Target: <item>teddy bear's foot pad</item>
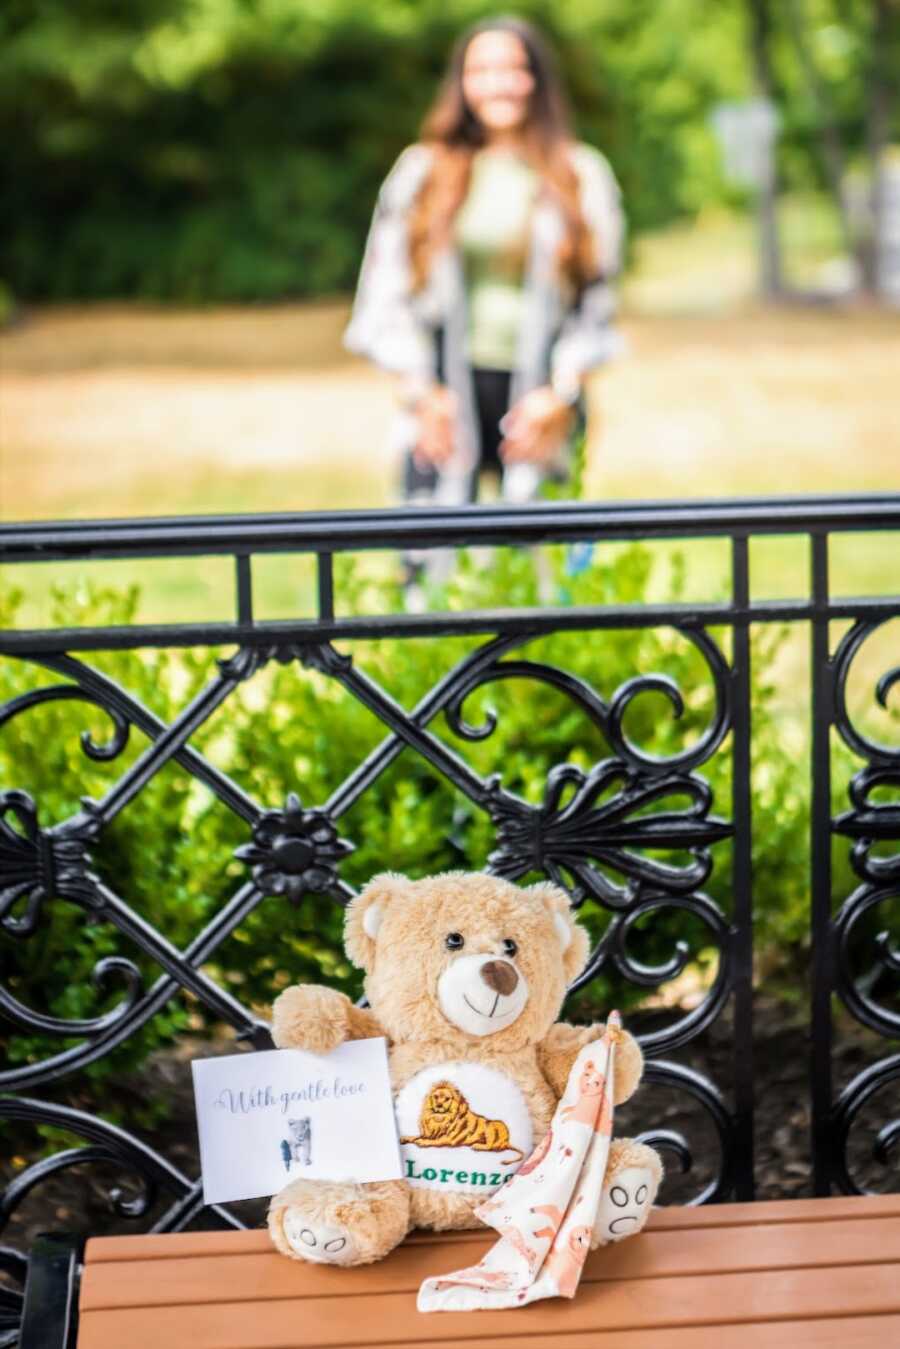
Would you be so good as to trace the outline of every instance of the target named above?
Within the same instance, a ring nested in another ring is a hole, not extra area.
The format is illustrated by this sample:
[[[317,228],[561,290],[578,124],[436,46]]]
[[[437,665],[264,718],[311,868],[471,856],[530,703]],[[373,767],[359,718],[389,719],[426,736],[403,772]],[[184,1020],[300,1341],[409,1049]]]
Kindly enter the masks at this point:
[[[632,1166],[621,1170],[602,1191],[594,1229],[595,1238],[604,1243],[618,1241],[638,1233],[644,1226],[650,1213],[657,1188],[657,1177],[648,1167]]]
[[[345,1228],[337,1224],[311,1221],[308,1213],[299,1207],[289,1206],[284,1211],[282,1220],[284,1235],[293,1252],[300,1257],[313,1262],[343,1265],[355,1263],[358,1255],[351,1233]]]

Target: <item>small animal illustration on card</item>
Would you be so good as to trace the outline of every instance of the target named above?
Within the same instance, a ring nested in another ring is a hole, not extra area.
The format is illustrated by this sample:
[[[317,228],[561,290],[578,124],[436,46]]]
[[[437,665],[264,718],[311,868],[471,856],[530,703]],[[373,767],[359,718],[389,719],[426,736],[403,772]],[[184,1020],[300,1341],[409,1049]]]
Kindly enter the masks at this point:
[[[292,1163],[301,1163],[307,1166],[311,1165],[311,1119],[307,1117],[299,1120],[287,1120],[287,1126],[289,1133],[288,1137],[281,1140],[281,1151],[286,1169],[290,1171]]]

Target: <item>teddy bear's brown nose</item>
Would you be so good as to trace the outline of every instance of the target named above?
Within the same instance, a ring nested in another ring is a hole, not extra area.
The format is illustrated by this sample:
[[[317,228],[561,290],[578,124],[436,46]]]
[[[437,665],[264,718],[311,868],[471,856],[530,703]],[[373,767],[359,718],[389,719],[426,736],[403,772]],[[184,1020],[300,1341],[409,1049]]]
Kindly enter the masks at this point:
[[[518,983],[518,974],[512,965],[502,960],[492,960],[483,965],[480,970],[481,978],[489,988],[502,995],[508,995],[514,991]]]

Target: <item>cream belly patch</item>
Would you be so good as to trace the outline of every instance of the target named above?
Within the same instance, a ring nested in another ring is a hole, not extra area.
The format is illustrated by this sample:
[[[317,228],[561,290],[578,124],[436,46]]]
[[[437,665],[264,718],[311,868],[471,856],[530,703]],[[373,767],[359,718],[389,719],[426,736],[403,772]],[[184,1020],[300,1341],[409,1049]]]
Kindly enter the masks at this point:
[[[404,1177],[412,1187],[487,1196],[512,1177],[533,1148],[533,1131],[526,1100],[518,1086],[503,1074],[482,1064],[454,1061],[422,1069],[398,1093],[395,1101]]]

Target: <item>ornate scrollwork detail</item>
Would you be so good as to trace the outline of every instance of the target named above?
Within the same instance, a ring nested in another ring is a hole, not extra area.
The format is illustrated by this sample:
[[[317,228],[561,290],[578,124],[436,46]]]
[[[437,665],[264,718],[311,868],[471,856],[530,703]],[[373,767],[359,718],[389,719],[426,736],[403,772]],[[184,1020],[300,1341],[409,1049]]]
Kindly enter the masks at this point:
[[[886,622],[858,619],[843,638],[834,657],[834,722],[843,740],[854,753],[868,762],[850,781],[848,793],[852,807],[832,820],[832,830],[852,840],[851,863],[863,884],[845,900],[832,920],[830,932],[833,953],[834,989],[855,1019],[883,1036],[900,1037],[900,1012],[873,997],[880,984],[900,982],[900,952],[893,944],[888,926],[873,935],[870,923],[880,905],[900,902],[900,800],[900,745],[886,745],[867,736],[852,722],[846,703],[850,670],[862,646]],[[900,1054],[869,1065],[845,1087],[832,1109],[830,1169],[839,1188],[849,1194],[867,1193],[851,1175],[847,1156],[849,1136],[854,1122],[870,1098],[889,1083],[900,1079]],[[893,1120],[879,1131],[872,1148],[874,1161],[887,1167],[892,1149],[900,1137],[900,1120]],[[890,692],[900,681],[899,664],[888,670],[876,683],[875,701],[886,711]],[[879,801],[872,798],[879,787],[894,791],[894,799]],[[862,939],[868,937],[867,968],[860,971]],[[875,850],[883,844],[894,844],[892,852],[882,855]]]
[[[879,766],[900,765],[900,746],[890,746],[871,740],[860,732],[851,720],[847,706],[847,688],[850,671],[856,656],[866,641],[889,620],[858,620],[842,639],[835,655],[835,724],[846,744],[860,757]],[[900,682],[900,664],[883,673],[876,686],[875,700],[883,709],[887,709],[888,696],[892,688]]]
[[[244,683],[273,660],[283,665],[287,665],[296,660],[301,660],[305,648],[298,643],[267,644],[259,647],[241,647],[230,657],[218,659],[216,663],[222,677]]]
[[[456,690],[446,710],[446,718],[452,730],[462,738],[473,741],[487,739],[497,727],[497,714],[489,709],[482,725],[476,726],[466,721],[461,710],[466,698],[477,688],[504,679],[528,679],[556,687],[581,708],[596,727],[604,733],[614,755],[631,767],[649,774],[691,770],[707,760],[721,744],[731,723],[730,671],[722,652],[705,631],[679,627],[678,632],[698,650],[709,668],[715,695],[715,709],[711,722],[695,744],[682,752],[663,758],[645,752],[630,740],[624,730],[625,715],[637,697],[650,692],[660,693],[668,699],[675,717],[681,717],[685,709],[684,697],[676,684],[668,676],[656,674],[636,676],[625,681],[607,702],[581,679],[547,664],[525,660],[501,660],[501,651],[488,663],[474,666]]]
[[[154,1205],[161,1189],[175,1196],[175,1206],[152,1226],[154,1231],[169,1230],[190,1218],[202,1202],[199,1187],[163,1157],[124,1129],[73,1108],[22,1097],[0,1096],[0,1118],[52,1125],[88,1140],[89,1146],[72,1148],[39,1160],[16,1177],[0,1195],[0,1232],[30,1192],[52,1175],[79,1165],[112,1164],[134,1176],[138,1183],[138,1193],[127,1198],[120,1187],[113,1187],[108,1193],[111,1205],[119,1215],[135,1219],[144,1218]],[[217,1220],[225,1226],[243,1228],[244,1224],[219,1206],[212,1206]]]
[[[900,901],[900,890],[893,887],[878,889],[867,885],[861,887],[843,904],[835,917],[833,925],[836,952],[835,990],[856,1019],[883,1035],[895,1037],[900,1035],[900,1014],[875,1002],[868,991],[874,976],[883,971],[897,979],[900,975],[900,953],[893,949],[888,931],[882,931],[875,938],[876,953],[874,966],[863,980],[853,971],[851,960],[851,943],[855,928],[865,915],[885,901]]]
[[[851,1176],[848,1163],[847,1150],[850,1131],[859,1114],[873,1096],[892,1082],[900,1081],[900,1054],[895,1054],[868,1066],[849,1082],[840,1095],[834,1107],[833,1118],[834,1159],[833,1163],[836,1182],[843,1192],[849,1194],[861,1194],[874,1192],[860,1186]],[[891,1150],[900,1138],[900,1120],[895,1119],[880,1129],[872,1146],[872,1154],[875,1161],[884,1166],[889,1164]]]
[[[645,1063],[643,1082],[648,1085],[656,1085],[670,1088],[693,1097],[711,1120],[719,1142],[720,1150],[719,1165],[713,1178],[702,1191],[685,1202],[691,1207],[726,1199],[734,1187],[735,1157],[734,1125],[721,1094],[711,1081],[688,1067],[668,1061],[650,1060]],[[664,1150],[669,1149],[676,1153],[683,1173],[693,1168],[693,1158],[690,1146],[680,1133],[667,1130],[653,1130],[640,1135],[640,1140]]]
[[[20,1003],[0,983],[0,1010],[15,1024],[37,1032],[67,1037],[84,1036],[82,1043],[71,1044],[47,1059],[26,1061],[9,1068],[0,1068],[0,1090],[23,1090],[56,1080],[101,1058],[131,1036],[184,987],[189,987],[218,1017],[234,1026],[240,1039],[248,1041],[256,1049],[272,1049],[269,1024],[251,1013],[196,968],[202,959],[219,945],[261,901],[261,893],[249,879],[235,892],[179,959],[171,948],[159,950],[159,961],[166,969],[149,988],[143,989],[141,972],[133,962],[117,956],[103,958],[94,968],[91,981],[102,993],[110,979],[125,979],[125,992],[118,1003],[98,1017],[84,1020],[59,1018],[38,1013]],[[113,893],[101,887],[101,896],[107,907],[104,917],[120,922],[124,934],[153,956],[159,946],[157,932],[131,914]]]
[[[846,634],[835,656],[835,723],[846,744],[869,763],[852,777],[849,787],[851,809],[834,818],[833,830],[852,840],[851,863],[864,883],[843,904],[833,919],[832,930],[835,953],[835,989],[854,1017],[884,1036],[900,1035],[900,1014],[876,1002],[870,992],[881,975],[887,974],[896,982],[900,976],[900,953],[892,945],[889,930],[883,930],[874,937],[874,961],[862,977],[851,963],[853,940],[862,919],[884,903],[900,901],[900,800],[872,800],[879,787],[900,791],[900,746],[890,747],[866,738],[851,721],[847,709],[847,687],[850,668],[861,647],[882,623],[859,620]],[[876,701],[886,709],[890,689],[900,681],[900,665],[883,674],[876,687]],[[875,849],[882,844],[895,844],[891,853],[880,856]]]
[[[118,978],[125,983],[125,994],[115,1006],[100,1016],[88,1019],[64,1019],[36,1012],[24,1005],[0,983],[0,1010],[14,1023],[34,1032],[66,1037],[81,1035],[95,1037],[109,1032],[127,1017],[137,1005],[143,991],[143,982],[140,970],[131,960],[112,955],[99,960],[91,973],[91,982],[99,994],[105,994],[108,985]]]
[[[892,787],[900,791],[900,764],[896,767],[869,767],[855,774],[848,789],[853,808],[837,817],[833,824],[835,831],[855,840],[851,854],[852,865],[861,879],[877,886],[900,881],[900,802],[881,803],[870,801],[871,793],[878,787]],[[888,857],[873,857],[871,853],[874,845],[886,841],[898,843],[898,851]]]
[[[304,668],[313,669],[325,675],[334,676],[344,674],[351,669],[353,663],[351,655],[339,652],[328,642],[301,646],[299,658]]]
[[[900,664],[885,672],[879,679],[876,686],[876,701],[886,711],[888,696],[893,687],[900,682]]]
[[[96,694],[74,685],[57,685],[52,687],[32,690],[10,700],[0,710],[0,728],[22,713],[38,705],[49,702],[76,700],[88,703],[101,708],[113,723],[113,736],[104,744],[97,744],[88,731],[81,732],[80,743],[85,755],[96,762],[106,762],[114,759],[124,750],[129,740],[130,724],[120,709],[108,705]]]
[[[467,697],[479,687],[505,679],[527,679],[547,684],[557,688],[578,704],[596,726],[605,732],[608,716],[608,705],[592,689],[581,680],[555,667],[526,660],[501,660],[502,648],[487,663],[482,660],[474,662],[458,681],[452,698],[445,710],[446,720],[455,734],[468,741],[477,741],[489,738],[498,724],[496,712],[488,709],[483,725],[475,727],[464,718],[462,708]]]
[[[348,670],[352,664],[352,656],[337,652],[328,642],[319,643],[289,642],[265,645],[257,647],[242,647],[230,657],[218,659],[217,665],[223,677],[240,682],[247,681],[273,660],[282,665],[288,665],[295,661],[304,667],[314,669],[326,675],[334,675]]]
[[[693,1169],[694,1161],[693,1152],[688,1141],[680,1131],[659,1128],[642,1132],[636,1136],[636,1141],[650,1146],[660,1150],[672,1152],[677,1159],[682,1174],[686,1174]]]
[[[718,961],[715,977],[700,1002],[664,1028],[640,1035],[640,1042],[644,1049],[655,1053],[671,1051],[687,1043],[716,1020],[731,992],[732,932],[725,916],[711,898],[701,893],[688,896],[649,895],[634,903],[627,911],[615,914],[583,970],[570,987],[570,993],[586,987],[610,962],[620,976],[641,987],[656,988],[678,977],[691,960],[691,950],[684,940],[676,940],[672,957],[662,965],[650,966],[636,959],[629,949],[629,939],[638,920],[649,914],[669,910],[681,910],[702,921],[708,930],[718,950]]]
[[[4,1226],[29,1192],[53,1174],[80,1165],[105,1162],[122,1167],[122,1158],[111,1148],[103,1144],[61,1151],[41,1160],[13,1180],[0,1196],[0,1229]],[[127,1198],[121,1188],[115,1187],[107,1193],[112,1207],[119,1216],[137,1218],[144,1216],[156,1202],[157,1190],[155,1182],[145,1174],[138,1174],[140,1189],[136,1195]]]
[[[684,714],[684,698],[677,686],[665,675],[634,676],[621,685],[610,700],[608,734],[613,751],[628,762],[649,771],[687,771],[705,762],[721,744],[731,724],[731,687],[729,666],[719,647],[704,629],[678,628],[679,633],[697,649],[707,665],[712,679],[715,698],[715,709],[709,725],[693,746],[676,754],[663,758],[644,752],[627,737],[624,730],[625,715],[636,697],[646,692],[654,691],[668,697],[675,719]]]
[[[0,924],[10,935],[29,937],[38,925],[45,902],[55,895],[89,905],[95,900],[96,878],[92,871],[88,845],[98,837],[100,826],[88,800],[83,801],[83,813],[47,831],[39,828],[36,804],[26,792],[15,790],[0,794]],[[24,901],[24,912],[16,916],[13,909]],[[15,819],[20,827],[15,829],[9,819]]]
[[[707,846],[732,834],[730,824],[708,814],[713,799],[707,782],[693,775],[641,776],[620,760],[606,760],[586,774],[572,764],[559,765],[548,774],[543,805],[536,808],[501,790],[498,779],[491,779],[487,807],[496,826],[499,846],[489,855],[489,869],[512,880],[533,869],[542,870],[571,893],[575,904],[590,895],[611,909],[627,909],[649,886],[677,894],[691,893],[707,880],[712,864]],[[688,851],[694,860],[682,866],[660,862],[644,856],[640,850],[666,848]],[[683,812],[644,813],[649,806],[671,797],[687,797],[691,805]],[[595,863],[627,878],[618,886]],[[617,789],[600,806],[597,799],[618,785]],[[563,796],[571,788],[575,792],[564,805]],[[564,873],[574,878],[573,886]]]
[[[330,816],[318,808],[305,809],[296,793],[290,793],[283,811],[269,811],[262,815],[253,828],[253,841],[236,849],[234,856],[252,865],[254,882],[264,893],[285,896],[296,904],[306,892],[334,892],[339,886],[337,868],[342,858],[354,850],[354,845],[339,836]]]

